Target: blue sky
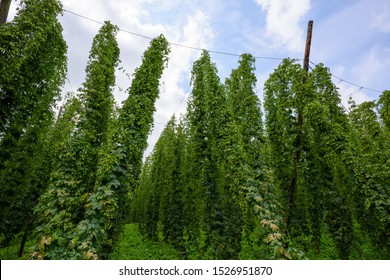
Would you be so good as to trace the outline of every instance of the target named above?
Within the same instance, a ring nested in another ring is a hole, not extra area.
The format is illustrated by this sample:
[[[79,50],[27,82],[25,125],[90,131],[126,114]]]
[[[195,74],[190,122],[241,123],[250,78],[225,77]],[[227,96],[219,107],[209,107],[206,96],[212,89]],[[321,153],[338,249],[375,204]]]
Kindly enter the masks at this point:
[[[60,20],[64,29],[63,33],[68,45],[68,78],[63,91],[77,91],[85,77],[84,71],[92,41],[101,25],[68,12],[69,11],[101,22],[109,20],[124,30],[150,37],[154,37],[162,33],[171,42],[193,47],[236,54],[247,52],[259,57],[282,57],[303,58],[307,25],[309,19],[314,21],[311,55],[310,60],[315,63],[324,63],[336,77],[334,81],[339,87],[343,102],[347,107],[347,100],[350,95],[359,103],[364,101],[377,99],[380,93],[366,88],[382,91],[390,88],[390,0],[212,0],[110,0],[62,0],[65,11]],[[149,139],[150,146],[149,153],[167,121],[174,114],[185,113],[187,98],[191,91],[189,87],[192,64],[200,55],[200,51],[182,47],[172,46],[169,65],[162,78],[161,93],[155,115],[155,128]],[[118,72],[115,93],[116,100],[120,102],[126,98],[126,93],[119,88],[127,89],[130,83],[126,73],[131,74],[140,63],[142,54],[149,44],[149,40],[122,31],[117,35],[121,51],[121,65],[127,73]],[[257,93],[262,101],[263,83],[280,61],[265,59],[256,59]],[[216,64],[222,81],[229,75],[231,70],[237,66],[238,57],[233,55],[212,54],[211,57]],[[9,19],[12,19],[17,3],[13,1]],[[353,82],[358,87],[344,81]]]

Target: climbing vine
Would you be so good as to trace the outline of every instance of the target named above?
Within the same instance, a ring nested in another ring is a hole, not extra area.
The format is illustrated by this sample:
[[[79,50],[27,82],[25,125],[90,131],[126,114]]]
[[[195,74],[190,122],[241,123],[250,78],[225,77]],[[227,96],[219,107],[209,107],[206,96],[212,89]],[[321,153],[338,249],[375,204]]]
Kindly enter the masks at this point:
[[[144,237],[173,245],[181,259],[253,259],[332,258],[389,258],[390,209],[389,205],[390,157],[390,91],[385,91],[374,101],[357,104],[351,100],[349,111],[340,106],[341,99],[328,68],[320,64],[305,72],[296,60],[284,59],[264,83],[264,108],[256,91],[255,58],[249,54],[243,54],[227,79],[222,84],[209,52],[203,51],[199,59],[194,62],[191,74],[191,91],[186,114],[177,119],[173,116],[164,129],[150,156],[144,157],[149,135],[153,127],[155,103],[160,93],[160,81],[170,53],[169,44],[163,34],[152,40],[143,55],[141,65],[135,69],[124,103],[117,105],[114,100],[115,72],[119,63],[120,49],[116,39],[118,28],[106,21],[93,40],[86,71],[86,79],[77,93],[68,93],[56,117],[54,113],[66,75],[66,46],[58,18],[62,11],[61,2],[54,0],[23,0],[14,20],[0,27],[0,201],[0,236],[2,245],[8,245],[15,236],[22,237],[20,256],[29,237],[34,244],[32,259],[108,259],[126,223],[136,223]]]
[[[24,0],[21,5],[14,20],[1,26],[0,31],[0,164],[0,189],[2,196],[0,205],[1,219],[0,233],[5,234],[4,242],[8,243],[14,234],[24,232],[22,244],[19,251],[19,256],[23,252],[24,242],[34,226],[31,212],[44,188],[47,180],[46,152],[50,150],[46,135],[54,120],[54,105],[59,96],[64,81],[66,70],[66,54],[67,46],[62,36],[62,28],[57,19],[62,10],[61,4],[57,1],[36,1]]]
[[[115,37],[117,28],[108,22],[106,22],[94,39],[90,55],[90,59],[86,68],[86,80],[80,90],[80,96],[82,108],[74,130],[70,132],[70,137],[62,151],[60,151],[61,159],[52,171],[47,191],[41,196],[40,201],[36,209],[41,225],[36,229],[40,239],[35,254],[35,258],[64,259],[80,259],[97,258],[104,251],[101,247],[107,240],[106,232],[101,228],[102,216],[92,215],[104,200],[96,199],[98,186],[98,168],[102,159],[101,154],[107,144],[107,137],[109,133],[108,124],[112,115],[113,105],[112,88],[115,82],[115,70],[119,57],[119,49]]]
[[[389,213],[390,209],[387,202],[390,196],[388,185],[390,179],[389,174],[389,153],[390,149],[388,139],[389,135],[388,122],[388,100],[389,92],[385,91],[380,97],[378,102],[367,102],[357,105],[351,100],[351,110],[349,114],[349,118],[352,128],[349,135],[348,148],[345,154],[346,159],[350,172],[354,174],[353,178],[352,197],[355,207],[353,208],[358,221],[365,232],[378,251],[388,254],[389,242],[389,236],[388,229],[390,224],[389,217]]]

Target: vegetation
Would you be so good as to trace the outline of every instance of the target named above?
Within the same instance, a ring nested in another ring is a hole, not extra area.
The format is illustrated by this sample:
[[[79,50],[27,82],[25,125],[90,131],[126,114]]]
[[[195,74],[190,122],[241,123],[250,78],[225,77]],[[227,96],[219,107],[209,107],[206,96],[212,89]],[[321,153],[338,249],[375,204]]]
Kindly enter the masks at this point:
[[[101,194],[101,187],[108,193],[110,189],[100,185],[99,178],[100,165],[104,159],[103,152],[108,144],[110,118],[113,108],[112,88],[115,82],[115,70],[119,57],[119,49],[115,39],[116,27],[106,22],[97,35],[94,40],[90,54],[90,60],[86,68],[86,80],[80,90],[81,109],[78,120],[70,134],[65,140],[64,147],[57,155],[60,159],[51,172],[47,190],[42,195],[35,211],[39,220],[39,225],[36,230],[39,240],[34,257],[55,259],[68,258],[72,259],[89,258],[97,258],[97,254],[103,254],[104,247],[109,240],[108,232],[103,230],[108,224],[104,224],[106,216],[95,213],[105,204],[113,203],[110,200],[106,201],[108,195]]]
[[[249,54],[243,54],[225,82],[221,82],[217,68],[207,51],[203,52],[192,68],[192,92],[185,115],[171,118],[161,135],[152,154],[143,160],[148,135],[153,127],[153,117],[161,76],[168,62],[169,44],[163,35],[153,39],[142,57],[142,63],[135,71],[126,99],[121,106],[116,106],[113,95],[120,50],[116,38],[118,28],[106,21],[93,40],[86,71],[86,79],[78,92],[68,94],[58,116],[54,119],[54,106],[59,98],[66,71],[66,47],[57,18],[62,9],[60,2],[53,0],[24,0],[15,20],[0,27],[0,189],[2,196],[0,202],[0,258],[11,258],[34,259],[390,259],[390,141],[390,91],[383,92],[378,100],[357,104],[351,100],[349,111],[342,109],[337,87],[332,83],[330,71],[321,63],[306,73],[295,60],[284,59],[265,82],[263,107],[256,93],[255,58]],[[29,247],[23,255],[25,243]]]
[[[178,252],[171,246],[160,240],[153,241],[146,237],[145,237],[140,233],[136,224],[127,224],[124,229],[123,234],[115,247],[113,251],[110,255],[110,259],[115,260],[172,260],[179,259]]]
[[[28,235],[34,229],[33,220],[31,214],[44,188],[47,177],[47,153],[50,149],[46,136],[54,120],[53,107],[60,94],[62,85],[66,74],[66,52],[67,46],[62,36],[62,28],[57,18],[62,8],[61,4],[56,0],[40,1],[25,0],[14,21],[1,26],[0,31],[0,98],[0,191],[2,195],[0,203],[0,233],[4,235],[3,245],[7,245],[11,240],[14,234],[24,232],[24,237],[21,243],[19,255],[21,255]]]
[[[323,258],[328,259],[371,258],[375,250],[385,259],[389,258],[388,230],[389,226],[388,183],[388,132],[387,113],[388,91],[384,92],[378,102],[364,103],[358,106],[351,102],[351,111],[347,114],[340,104],[339,94],[328,69],[320,64],[307,74],[295,60],[285,59],[265,82],[265,130],[263,126],[259,101],[253,91],[255,82],[253,57],[246,54],[241,57],[238,67],[224,85],[220,83],[215,66],[211,62],[207,52],[203,52],[201,58],[193,64],[193,90],[187,113],[178,125],[173,117],[162,133],[153,153],[145,163],[139,187],[135,192],[134,207],[139,211],[136,219],[140,224],[141,232],[154,240],[160,233],[166,241],[185,253],[184,257],[192,259],[281,258]],[[167,226],[171,231],[163,230]]]

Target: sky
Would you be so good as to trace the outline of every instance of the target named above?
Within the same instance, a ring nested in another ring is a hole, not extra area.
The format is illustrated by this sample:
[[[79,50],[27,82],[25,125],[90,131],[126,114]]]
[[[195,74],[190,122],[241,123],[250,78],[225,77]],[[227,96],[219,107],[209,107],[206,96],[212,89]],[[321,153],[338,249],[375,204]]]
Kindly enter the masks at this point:
[[[185,113],[188,97],[191,93],[190,81],[192,65],[200,57],[201,49],[211,50],[211,58],[216,65],[222,83],[230,74],[232,69],[236,68],[241,53],[250,53],[256,57],[257,94],[263,101],[263,84],[280,62],[277,58],[303,58],[308,20],[314,20],[310,59],[314,63],[324,63],[333,75],[333,80],[339,89],[343,105],[348,108],[347,100],[350,96],[358,103],[366,101],[377,100],[382,91],[390,88],[390,76],[387,74],[390,68],[390,0],[200,0],[63,0],[64,13],[60,18],[63,28],[63,34],[68,46],[68,77],[63,89],[63,93],[71,91],[76,92],[85,79],[85,68],[93,39],[102,25],[96,22],[110,21],[121,29],[117,36],[121,50],[120,65],[125,71],[118,71],[114,95],[119,105],[127,96],[126,89],[130,86],[132,75],[141,62],[142,55],[149,45],[150,39],[162,34],[172,43],[168,66],[161,79],[160,96],[156,104],[154,129],[149,137],[147,155],[151,152],[155,143],[171,116]],[[18,1],[13,0],[8,20],[13,18]]]

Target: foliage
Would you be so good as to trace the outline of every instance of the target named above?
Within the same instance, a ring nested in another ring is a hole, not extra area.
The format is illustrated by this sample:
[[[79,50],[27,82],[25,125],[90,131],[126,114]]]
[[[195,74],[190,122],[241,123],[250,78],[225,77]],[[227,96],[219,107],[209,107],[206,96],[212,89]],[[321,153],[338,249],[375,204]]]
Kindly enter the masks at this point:
[[[295,60],[285,59],[267,79],[264,89],[264,118],[259,98],[256,93],[255,58],[249,54],[242,54],[237,66],[222,85],[216,66],[206,50],[194,64],[191,77],[192,91],[186,114],[177,122],[173,116],[162,133],[151,155],[142,162],[148,136],[153,127],[153,117],[162,74],[168,62],[169,43],[162,35],[152,40],[135,72],[122,107],[117,109],[112,95],[120,52],[116,37],[118,28],[106,21],[93,41],[86,70],[86,79],[77,95],[69,93],[55,121],[53,110],[66,75],[66,46],[57,17],[62,11],[61,2],[54,0],[23,0],[14,21],[0,27],[0,174],[0,239],[3,246],[0,255],[10,259],[9,251],[16,251],[16,242],[21,239],[20,256],[26,242],[34,245],[32,257],[38,259],[278,259],[365,259],[389,258],[390,198],[390,164],[390,91],[384,91],[378,100],[358,105],[351,100],[349,113],[340,106],[340,96],[328,69],[321,64],[306,72]],[[36,235],[28,235],[35,229]]]
[[[121,187],[121,194],[118,198],[117,204],[119,205],[117,216],[117,231],[129,219],[130,209],[130,202],[137,188],[140,179],[143,153],[147,146],[147,137],[152,128],[153,122],[153,114],[155,110],[155,102],[159,94],[159,82],[168,61],[168,55],[170,51],[168,42],[162,34],[160,36],[152,40],[149,47],[145,52],[142,61],[142,65],[134,71],[134,78],[128,90],[129,95],[119,113],[118,127],[114,134],[113,158],[111,171],[106,172],[107,182],[113,175],[119,171],[123,173],[114,176]],[[148,220],[147,227],[152,236],[156,225]],[[133,210],[133,217],[143,215],[142,210]],[[149,173],[145,172],[142,180],[147,180]],[[151,215],[142,216],[149,219],[155,216]],[[154,208],[147,209],[144,211],[153,211]],[[133,201],[132,203],[133,207],[138,203]],[[147,186],[151,186],[148,182]]]
[[[244,222],[243,227],[244,233],[243,242],[253,247],[253,251],[263,251],[252,254],[260,258],[290,258],[288,251],[284,250],[282,240],[284,239],[281,228],[282,222],[279,205],[274,192],[275,192],[266,156],[266,139],[264,133],[261,106],[258,96],[254,92],[256,85],[256,78],[254,73],[255,67],[255,60],[251,54],[243,54],[240,59],[238,68],[233,70],[230,77],[225,82],[227,88],[229,104],[232,109],[234,120],[241,134],[245,156],[246,168],[245,184],[242,186],[245,196],[241,204],[243,211],[243,217]]]
[[[348,258],[352,239],[351,233],[352,222],[351,213],[348,204],[348,188],[350,181],[341,154],[346,148],[346,134],[348,128],[345,114],[339,106],[340,100],[337,90],[331,81],[331,76],[327,69],[320,64],[305,78],[305,74],[299,65],[291,60],[284,60],[266,82],[266,90],[265,103],[267,132],[270,138],[271,163],[275,171],[277,185],[279,186],[286,209],[286,220],[287,228],[292,238],[302,235],[311,236],[312,245],[318,252],[322,231],[322,223],[327,222],[338,249],[341,258]]]
[[[282,246],[282,237],[278,223],[278,216],[273,212],[277,207],[276,198],[271,194],[272,184],[267,183],[262,169],[265,165],[262,147],[264,140],[259,102],[253,90],[256,79],[253,74],[253,58],[249,55],[244,55],[238,69],[233,71],[226,87],[221,86],[215,66],[211,62],[208,52],[203,52],[201,58],[195,62],[193,70],[193,90],[186,118],[177,126],[174,119],[170,120],[160,137],[150,158],[146,160],[142,173],[139,187],[136,191],[133,207],[139,207],[134,219],[139,222],[141,233],[150,238],[157,239],[160,229],[165,240],[186,253],[188,258],[234,259],[238,258],[243,240],[243,230],[248,237],[252,231],[258,233],[256,242],[264,240],[263,246],[271,245],[270,255],[286,257],[287,253]],[[260,122],[252,128],[248,125],[249,121],[253,123]],[[266,200],[268,206],[258,204]],[[240,98],[240,102],[232,102],[236,98]]]
[[[31,218],[31,213],[46,184],[48,169],[45,165],[47,159],[46,153],[50,150],[46,135],[53,122],[53,107],[59,96],[66,72],[66,44],[62,36],[62,27],[56,18],[62,10],[61,4],[57,0],[38,1],[24,0],[14,20],[3,25],[0,29],[0,100],[0,190],[3,195],[0,203],[2,220],[0,231],[6,235],[5,244],[15,234],[24,231],[25,235],[32,230],[34,219]]]
[[[126,156],[126,161],[123,165],[131,168],[131,177],[129,178],[131,189],[134,190],[138,180],[141,170],[143,153],[147,146],[147,137],[151,130],[153,125],[153,114],[156,110],[154,105],[159,93],[159,82],[164,69],[168,61],[168,55],[170,51],[168,42],[163,35],[161,35],[150,42],[150,46],[145,52],[142,61],[142,65],[135,70],[134,77],[132,81],[131,86],[128,90],[129,96],[123,105],[120,111],[119,122],[120,126],[116,136]]]
[[[228,104],[227,96],[219,80],[216,67],[211,63],[209,53],[203,52],[202,56],[194,65],[192,73],[193,89],[187,115],[189,136],[188,141],[191,149],[188,153],[187,161],[192,163],[188,172],[190,188],[186,191],[194,194],[195,210],[191,217],[191,222],[196,221],[197,227],[192,231],[192,235],[203,234],[205,239],[197,244],[201,258],[236,259],[240,249],[242,224],[243,192],[243,183],[246,178],[245,156],[240,131],[234,120],[231,108]]]
[[[3,25],[0,31],[0,70],[2,74],[0,78],[0,132],[3,138],[5,133],[9,133],[13,130],[25,128],[39,115],[39,120],[50,118],[52,106],[59,95],[66,71],[66,45],[61,34],[62,28],[56,17],[62,10],[62,6],[59,1],[53,0],[46,1],[42,0],[35,1],[29,0],[24,0],[14,20]]]
[[[184,223],[183,210],[184,204],[182,199],[183,197],[183,180],[182,167],[185,156],[185,152],[186,138],[184,123],[183,122],[173,126],[173,131],[170,131],[166,137],[166,149],[163,155],[163,163],[167,166],[167,172],[162,171],[161,176],[171,175],[168,178],[165,191],[165,195],[161,197],[160,210],[160,219],[162,226],[162,233],[166,241],[174,246],[178,250],[184,250],[183,245],[183,239]],[[173,184],[168,184],[170,180]],[[175,120],[172,117],[172,122]]]
[[[260,101],[255,92],[256,83],[257,79],[254,73],[255,69],[255,60],[253,56],[249,54],[243,54],[239,61],[239,67],[233,70],[230,76],[225,83],[227,90],[227,95],[229,104],[232,109],[232,113],[236,123],[239,128],[246,153],[253,165],[257,164],[261,160],[262,142],[264,142],[262,114]]]
[[[119,49],[115,39],[116,27],[107,22],[95,37],[90,54],[90,60],[86,68],[87,76],[80,93],[83,106],[83,112],[63,153],[60,165],[52,173],[51,184],[47,193],[41,197],[41,202],[36,212],[40,213],[42,226],[37,229],[41,239],[34,257],[41,258],[94,259],[107,257],[128,218],[131,193],[137,183],[143,151],[146,147],[146,139],[152,124],[155,101],[158,95],[159,80],[166,63],[169,50],[168,43],[164,37],[160,36],[152,41],[149,49],[145,52],[142,65],[135,72],[128,98],[116,116],[113,110],[112,88],[115,82],[114,72],[119,58]]]
[[[26,250],[24,250],[23,254],[19,256],[18,252],[20,249],[20,245],[21,241],[23,238],[23,234],[15,234],[11,240],[7,242],[8,244],[7,246],[3,247],[0,248],[0,260],[28,260],[30,256],[31,252],[30,247],[34,244],[32,239],[27,240],[26,243]],[[5,236],[1,236],[0,239],[0,243],[4,237]]]
[[[378,101],[378,104],[377,104],[380,116],[381,119],[384,126],[384,129],[388,131],[390,128],[390,90],[388,90],[383,92]]]
[[[345,154],[346,161],[350,170],[354,174],[353,179],[354,184],[352,190],[353,194],[352,198],[356,207],[354,208],[356,217],[360,224],[363,231],[368,234],[373,244],[380,250],[384,247],[389,255],[389,246],[390,206],[389,202],[390,192],[388,186],[390,179],[389,156],[390,148],[388,139],[390,135],[387,123],[387,114],[386,109],[389,105],[388,100],[388,91],[385,91],[381,96],[378,103],[374,102],[364,102],[358,106],[353,102],[351,102],[351,110],[349,116],[352,128],[351,132],[349,136],[348,148]]]
[[[104,246],[107,241],[103,216],[95,215],[97,210],[105,203],[114,203],[104,201],[100,191],[101,186],[97,184],[99,176],[98,169],[101,163],[101,152],[106,148],[109,132],[108,125],[111,117],[113,104],[112,89],[115,82],[115,70],[119,57],[119,48],[115,39],[117,28],[107,21],[94,39],[90,55],[90,59],[86,68],[86,80],[81,89],[82,110],[74,130],[70,131],[70,136],[63,149],[59,154],[61,158],[53,169],[50,178],[50,184],[48,189],[40,198],[40,202],[36,209],[41,225],[36,229],[40,239],[35,252],[35,258],[67,259],[96,258],[104,252]]]
[[[158,206],[156,202],[159,198],[156,193],[157,191],[154,187],[152,175],[151,171],[152,165],[152,159],[149,155],[145,161],[140,178],[139,187],[135,191],[135,197],[134,201],[132,205],[133,208],[137,207],[135,211],[135,215],[134,219],[138,222],[139,229],[141,233],[151,239],[156,240],[157,238],[158,210],[157,212]]]
[[[228,104],[231,109],[238,132],[241,136],[242,147],[245,154],[244,158],[247,178],[245,187],[247,196],[249,197],[258,192],[259,185],[255,185],[265,178],[261,178],[264,166],[264,140],[261,108],[259,99],[254,91],[256,84],[256,78],[254,73],[255,67],[255,60],[251,54],[243,54],[239,61],[239,67],[231,72],[230,78],[226,79],[225,83],[227,92]],[[240,202],[243,212],[244,228],[250,228],[253,223],[253,215],[252,206],[246,199]]]
[[[177,133],[180,133],[180,127],[176,133],[176,126],[174,116],[168,123],[155,146],[152,158],[149,159],[148,163],[149,167],[143,169],[140,186],[141,195],[144,199],[140,206],[142,213],[139,219],[141,232],[150,238],[157,239],[158,229],[158,222],[161,222],[163,236],[165,240],[173,245],[177,248],[180,248],[183,234],[182,195],[181,185],[180,162],[181,157],[180,154],[183,148],[183,142]]]

